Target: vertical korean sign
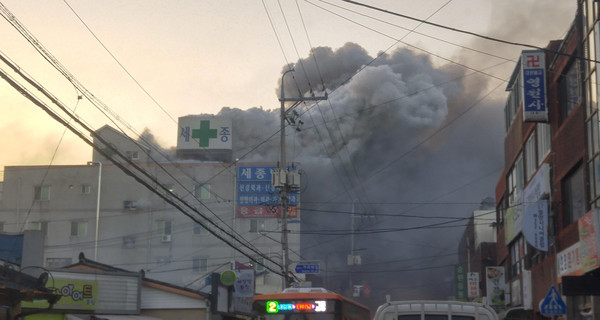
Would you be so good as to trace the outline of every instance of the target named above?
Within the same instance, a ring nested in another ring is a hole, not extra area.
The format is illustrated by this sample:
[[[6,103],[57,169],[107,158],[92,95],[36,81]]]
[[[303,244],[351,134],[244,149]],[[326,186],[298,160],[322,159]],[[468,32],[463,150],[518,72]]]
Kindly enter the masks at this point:
[[[472,300],[479,297],[479,273],[477,272],[469,272],[467,275],[468,294],[468,298]]]
[[[521,61],[522,89],[524,117],[524,122],[548,122],[548,114],[546,94],[545,57],[544,51],[538,50],[526,50],[522,52]]]
[[[456,297],[455,295],[457,301],[467,301],[467,278],[466,269],[461,265],[455,265],[455,286],[456,291],[455,292]]]

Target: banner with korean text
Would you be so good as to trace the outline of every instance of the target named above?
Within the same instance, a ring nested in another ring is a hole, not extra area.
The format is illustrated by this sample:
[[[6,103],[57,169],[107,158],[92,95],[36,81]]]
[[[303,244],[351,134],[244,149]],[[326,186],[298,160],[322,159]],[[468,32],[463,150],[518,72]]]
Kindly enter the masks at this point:
[[[524,117],[523,122],[548,122],[548,114],[546,90],[545,52],[541,50],[523,50],[521,57],[521,71],[523,106]]]
[[[598,238],[599,231],[598,230],[600,225],[599,220],[598,213],[595,209],[588,212],[578,220],[578,225],[580,249],[581,268],[583,273],[585,273],[597,269],[600,265]]]
[[[236,191],[237,217],[244,218],[277,218],[281,217],[281,198],[279,190],[273,186],[272,181],[273,170],[278,167],[274,165],[248,165],[238,166]],[[298,218],[298,213],[297,209],[299,202],[299,194],[297,190],[291,190],[287,195],[289,203],[287,217],[292,218]],[[296,166],[288,166],[288,170],[296,169]]]

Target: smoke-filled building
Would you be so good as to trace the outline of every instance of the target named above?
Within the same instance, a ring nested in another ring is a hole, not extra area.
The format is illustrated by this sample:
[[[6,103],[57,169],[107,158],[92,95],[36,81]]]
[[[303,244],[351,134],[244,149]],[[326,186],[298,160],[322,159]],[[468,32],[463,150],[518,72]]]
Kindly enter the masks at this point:
[[[563,40],[551,41],[544,50],[524,50],[507,87],[509,94],[506,106],[505,167],[496,188],[498,235],[496,269],[487,269],[488,301],[495,295],[489,288],[494,275],[500,270],[505,281],[493,286],[505,295],[496,308],[509,310],[511,319],[542,319],[542,315],[566,314],[568,319],[596,319],[600,313],[600,300],[595,296],[599,287],[599,241],[598,226],[600,202],[600,142],[598,113],[597,58],[599,54],[598,43],[598,2],[585,0],[579,2],[579,13]],[[552,299],[553,287],[564,298],[564,305],[556,296]]]
[[[94,143],[97,147],[90,162],[82,165],[38,166],[6,166],[4,174],[4,195],[0,204],[0,216],[6,232],[20,232],[31,229],[41,230],[44,238],[44,265],[39,267],[52,268],[65,266],[77,262],[80,253],[93,260],[133,271],[143,270],[145,274],[155,279],[194,289],[210,288],[209,275],[231,269],[234,261],[253,266],[257,273],[257,292],[272,292],[281,290],[281,241],[272,232],[280,235],[281,225],[278,191],[270,187],[270,171],[277,163],[234,163],[226,160],[231,158],[231,120],[191,116],[180,119],[179,145],[176,153],[158,148],[148,134],[135,141],[108,125],[94,132]],[[294,252],[299,252],[299,223],[289,223],[289,259],[298,260]],[[299,201],[297,194],[290,193],[290,208],[295,209]],[[298,222],[299,216],[295,210],[288,220]],[[212,149],[212,140],[218,140],[219,144]]]

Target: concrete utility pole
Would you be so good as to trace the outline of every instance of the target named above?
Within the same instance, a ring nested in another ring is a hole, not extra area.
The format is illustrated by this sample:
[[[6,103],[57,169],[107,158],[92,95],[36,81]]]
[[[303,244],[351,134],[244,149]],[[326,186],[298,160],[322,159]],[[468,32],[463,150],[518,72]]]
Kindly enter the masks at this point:
[[[99,228],[100,214],[101,181],[102,173],[102,163],[99,161],[91,161],[87,162],[88,165],[92,165],[96,164],[99,166],[98,173],[98,183],[96,210],[96,218],[95,231],[94,254],[94,261],[97,261],[98,243]]]
[[[280,141],[281,155],[279,167],[279,174],[284,177],[280,178],[284,181],[283,185],[280,190],[281,198],[282,230],[281,240],[282,248],[282,266],[283,280],[282,282],[283,290],[289,286],[289,279],[288,275],[289,269],[288,242],[287,217],[288,212],[289,200],[287,195],[290,190],[290,184],[287,178],[286,150],[285,135],[285,125],[287,113],[285,109],[285,102],[291,101],[293,102],[327,100],[327,95],[319,97],[304,97],[300,96],[295,98],[285,98],[284,89],[284,78],[286,74],[295,71],[291,68],[283,73],[281,80],[280,98],[279,100],[281,104],[281,115]]]

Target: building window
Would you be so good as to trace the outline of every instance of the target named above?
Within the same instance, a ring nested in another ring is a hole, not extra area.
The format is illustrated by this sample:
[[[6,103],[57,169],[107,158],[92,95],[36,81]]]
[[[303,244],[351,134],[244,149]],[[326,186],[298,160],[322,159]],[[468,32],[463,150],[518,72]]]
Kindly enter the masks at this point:
[[[532,177],[535,172],[537,168],[536,149],[536,144],[535,135],[531,134],[527,140],[524,147],[525,149],[525,175],[527,182]]]
[[[82,184],[81,187],[81,193],[84,194],[90,194],[91,192],[91,185],[87,184]]]
[[[250,232],[254,233],[258,233],[264,231],[266,231],[265,224],[265,219],[251,219],[250,222]]]
[[[160,220],[158,221],[157,222],[157,233],[160,235],[171,235],[172,230],[171,229],[171,221],[164,220]]]
[[[506,125],[506,130],[508,131],[520,106],[521,102],[521,93],[522,87],[520,83],[521,82],[520,78],[520,74],[518,74],[513,78],[515,79],[510,90],[510,93],[505,107]]]
[[[266,269],[264,265],[264,258],[260,257],[258,258],[256,258],[255,270],[258,272],[264,271]]]
[[[512,243],[509,249],[511,256],[511,262],[510,275],[511,279],[519,275],[524,267],[524,261],[527,254],[527,245],[524,239],[521,235],[517,240]]]
[[[575,170],[568,175],[563,181],[563,191],[564,213],[564,217],[563,221],[565,226],[569,225],[577,221],[582,216],[585,214],[585,194],[583,174],[582,166],[578,166]]]
[[[502,228],[503,226],[504,221],[505,209],[504,198],[503,200],[502,198],[497,207],[497,213],[498,225],[498,229]]]
[[[72,222],[71,223],[71,236],[85,236],[87,233],[87,222],[83,221],[74,221]]]
[[[197,184],[194,189],[194,194],[197,199],[203,200],[207,200],[211,198],[211,185],[209,184]]]
[[[46,261],[46,267],[49,268],[61,268],[69,265],[72,264],[72,258],[47,258]]]
[[[205,235],[209,233],[208,232],[203,226],[198,223],[194,223],[193,232],[195,234],[201,235]]]
[[[537,147],[538,165],[540,165],[549,153],[551,148],[551,144],[550,125],[546,123],[537,123],[536,125]]]
[[[42,237],[46,237],[47,233],[48,226],[48,222],[44,221],[38,221],[36,222],[30,222],[29,225],[29,229],[32,230],[37,230],[41,231]]]
[[[508,179],[508,201],[509,207],[521,203],[521,200],[524,183],[523,172],[523,158],[520,154],[509,172]]]
[[[132,160],[139,160],[139,151],[126,151],[126,155],[127,159]]]
[[[35,186],[34,189],[34,200],[39,201],[46,201],[50,200],[50,186]]]
[[[207,258],[194,257],[192,261],[192,271],[197,273],[202,272],[207,272],[208,268]]]
[[[562,76],[559,81],[558,85],[559,89],[559,98],[561,115],[561,119],[564,121],[568,115],[572,112],[579,103],[581,98],[581,93],[579,77],[579,64],[576,59],[568,68],[566,72]]]

